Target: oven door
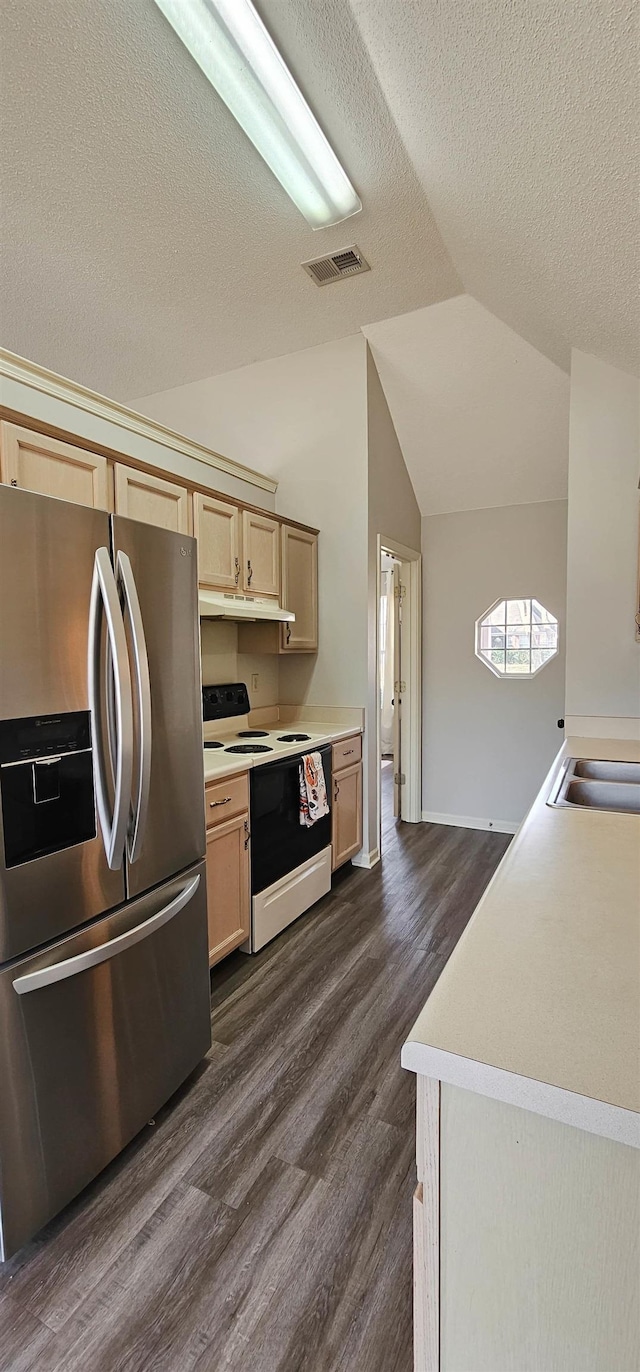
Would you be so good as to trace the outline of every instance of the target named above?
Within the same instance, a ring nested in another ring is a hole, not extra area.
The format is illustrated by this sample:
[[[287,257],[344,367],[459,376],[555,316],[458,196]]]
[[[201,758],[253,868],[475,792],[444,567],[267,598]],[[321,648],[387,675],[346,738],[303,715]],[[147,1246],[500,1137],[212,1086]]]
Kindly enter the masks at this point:
[[[253,896],[264,890],[331,844],[331,812],[309,828],[300,824],[299,787],[300,755],[252,768],[250,775],[251,815],[251,887]],[[320,750],[324,770],[328,801],[331,808],[331,745],[327,745]]]
[[[205,872],[203,863],[46,950],[6,965],[0,975],[0,1258],[7,1259],[87,1184],[149,1120],[203,1057],[210,1045],[210,1017]]]

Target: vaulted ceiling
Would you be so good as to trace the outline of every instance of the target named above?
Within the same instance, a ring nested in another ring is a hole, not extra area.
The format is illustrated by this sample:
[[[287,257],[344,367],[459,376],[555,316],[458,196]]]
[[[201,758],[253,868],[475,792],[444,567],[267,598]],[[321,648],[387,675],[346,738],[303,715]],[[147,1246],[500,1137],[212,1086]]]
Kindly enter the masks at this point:
[[[569,375],[467,294],[364,328],[380,376],[421,513],[425,515],[567,498],[568,465]]]
[[[638,363],[636,188],[636,37],[633,0],[336,0],[257,0],[261,13],[364,201],[363,213],[342,226],[315,233],[307,227],[150,0],[3,0],[0,56],[0,228],[2,241],[0,331],[3,345],[120,399],[139,396],[340,336],[467,291],[553,361],[566,369],[571,344],[632,370]],[[371,274],[319,290],[299,268],[302,260],[356,241],[372,264]]]

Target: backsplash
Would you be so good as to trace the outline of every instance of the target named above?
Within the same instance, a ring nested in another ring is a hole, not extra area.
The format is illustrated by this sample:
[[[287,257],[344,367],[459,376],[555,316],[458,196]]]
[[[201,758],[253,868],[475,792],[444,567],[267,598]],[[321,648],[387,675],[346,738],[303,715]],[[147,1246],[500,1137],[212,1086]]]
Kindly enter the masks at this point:
[[[252,710],[279,704],[279,660],[276,654],[250,654],[238,652],[238,626],[235,622],[201,620],[201,637],[202,677],[204,685],[240,681],[247,683]],[[257,687],[252,684],[252,678],[257,674],[258,680]]]

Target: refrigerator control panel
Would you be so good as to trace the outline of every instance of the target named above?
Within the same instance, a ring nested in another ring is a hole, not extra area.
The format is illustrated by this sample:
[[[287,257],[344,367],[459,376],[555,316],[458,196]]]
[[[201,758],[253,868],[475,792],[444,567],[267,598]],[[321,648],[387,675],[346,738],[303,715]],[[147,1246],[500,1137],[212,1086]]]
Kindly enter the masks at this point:
[[[36,758],[52,756],[89,749],[91,745],[89,712],[78,711],[59,714],[55,714],[0,721],[0,765]]]
[[[0,721],[0,791],[5,868],[11,868],[94,838],[96,834],[93,765],[90,735],[90,719],[88,711]]]

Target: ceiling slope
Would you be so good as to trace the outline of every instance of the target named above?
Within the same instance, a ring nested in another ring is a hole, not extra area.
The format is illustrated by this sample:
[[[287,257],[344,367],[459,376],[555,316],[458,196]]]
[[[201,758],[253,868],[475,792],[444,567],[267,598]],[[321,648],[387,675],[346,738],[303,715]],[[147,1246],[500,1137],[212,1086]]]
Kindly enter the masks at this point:
[[[569,376],[468,295],[364,328],[380,377],[422,515],[567,498]]]
[[[151,0],[99,0],[88,6],[84,0],[3,0],[0,42],[0,227],[2,240],[0,322],[4,346],[116,398],[128,399],[357,332],[361,324],[451,296],[462,289],[435,224],[423,188],[398,133],[349,6],[340,0],[266,0],[259,8],[363,200],[364,212],[344,224],[313,233],[266,167]],[[373,267],[371,272],[320,291],[300,267],[302,261],[356,241]]]
[[[593,353],[627,371],[639,366],[640,320],[638,309],[639,247],[638,187],[640,116],[640,84],[638,80],[638,5],[632,0],[426,0],[349,0],[385,96],[435,214],[438,225],[466,289],[543,352],[568,370],[571,345]]]

